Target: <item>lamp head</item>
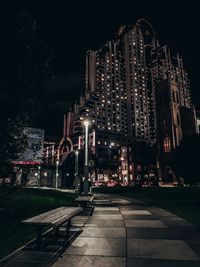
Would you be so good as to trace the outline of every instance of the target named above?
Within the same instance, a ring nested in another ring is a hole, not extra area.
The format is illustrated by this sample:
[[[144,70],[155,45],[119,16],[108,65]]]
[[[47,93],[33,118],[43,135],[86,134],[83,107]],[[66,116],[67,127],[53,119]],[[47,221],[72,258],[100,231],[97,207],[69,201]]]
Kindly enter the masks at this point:
[[[87,127],[88,127],[90,123],[89,120],[88,121],[87,119],[83,121],[84,126]]]

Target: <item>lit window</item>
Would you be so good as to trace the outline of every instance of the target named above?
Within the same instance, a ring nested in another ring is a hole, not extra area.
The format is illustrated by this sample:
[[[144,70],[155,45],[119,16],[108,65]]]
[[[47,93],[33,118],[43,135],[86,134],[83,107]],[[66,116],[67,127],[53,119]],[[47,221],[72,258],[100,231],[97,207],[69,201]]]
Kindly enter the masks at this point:
[[[164,147],[164,152],[166,153],[171,151],[171,146],[170,139],[167,135],[164,140],[164,145],[163,143]]]

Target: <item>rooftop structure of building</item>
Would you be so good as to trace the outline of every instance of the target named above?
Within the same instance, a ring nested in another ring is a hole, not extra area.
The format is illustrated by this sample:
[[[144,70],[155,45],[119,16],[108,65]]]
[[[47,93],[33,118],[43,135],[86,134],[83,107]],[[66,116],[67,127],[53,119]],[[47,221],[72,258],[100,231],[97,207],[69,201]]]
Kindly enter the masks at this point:
[[[69,137],[78,136],[83,130],[82,119],[87,118],[91,121],[92,129],[122,136],[126,139],[144,141],[152,144],[156,142],[157,136],[157,129],[156,102],[161,100],[156,98],[156,90],[160,83],[165,80],[173,81],[177,83],[177,97],[180,106],[191,108],[192,106],[190,92],[190,86],[188,76],[183,66],[183,60],[179,55],[172,57],[168,46],[161,47],[158,41],[154,30],[151,24],[144,19],[139,19],[135,25],[125,26],[121,26],[113,39],[97,50],[93,51],[89,50],[86,55],[86,82],[85,95],[80,97],[79,103],[74,103],[73,110],[68,113],[65,120],[65,135]]]

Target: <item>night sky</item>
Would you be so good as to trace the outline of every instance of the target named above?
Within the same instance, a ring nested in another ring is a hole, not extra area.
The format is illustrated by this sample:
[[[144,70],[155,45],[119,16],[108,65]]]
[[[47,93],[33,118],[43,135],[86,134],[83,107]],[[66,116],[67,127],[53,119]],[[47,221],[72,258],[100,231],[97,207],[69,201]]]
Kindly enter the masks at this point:
[[[183,56],[185,67],[189,74],[191,80],[192,94],[195,105],[200,108],[200,94],[198,86],[199,67],[197,62],[198,50],[198,32],[199,32],[197,20],[198,12],[197,1],[187,1],[187,5],[180,1],[158,1],[161,3],[156,5],[155,1],[90,1],[73,1],[73,4],[69,4],[67,0],[63,1],[59,0],[31,0],[26,6],[29,12],[37,22],[39,37],[48,43],[54,51],[55,55],[55,59],[51,66],[56,77],[45,86],[46,97],[43,106],[43,111],[38,121],[37,126],[44,128],[46,132],[47,136],[56,136],[61,137],[62,131],[63,114],[68,110],[70,103],[84,91],[85,54],[88,49],[96,49],[107,41],[113,39],[115,33],[121,24],[134,24],[138,18],[143,17],[150,21],[154,28],[161,44],[168,44],[174,53],[178,52]]]

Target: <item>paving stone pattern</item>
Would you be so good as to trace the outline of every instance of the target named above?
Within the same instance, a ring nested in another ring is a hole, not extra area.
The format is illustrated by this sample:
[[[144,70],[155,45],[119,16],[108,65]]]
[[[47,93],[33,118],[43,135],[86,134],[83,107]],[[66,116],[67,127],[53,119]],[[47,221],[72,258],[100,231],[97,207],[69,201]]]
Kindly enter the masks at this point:
[[[149,206],[144,203],[120,197],[102,194],[95,195],[95,208],[93,214],[85,226],[80,234],[68,248],[54,264],[53,267],[62,267],[66,266],[75,267],[145,267],[195,267],[200,266],[200,233],[192,224],[181,218],[171,213],[159,208]]]

